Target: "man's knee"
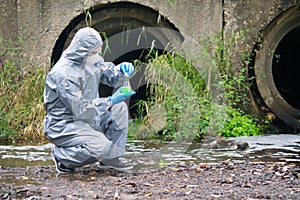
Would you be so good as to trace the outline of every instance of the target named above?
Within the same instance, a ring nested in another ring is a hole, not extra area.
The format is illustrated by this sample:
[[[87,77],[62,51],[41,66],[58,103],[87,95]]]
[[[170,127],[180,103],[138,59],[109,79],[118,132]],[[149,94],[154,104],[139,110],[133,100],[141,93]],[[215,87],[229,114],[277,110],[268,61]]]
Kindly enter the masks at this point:
[[[101,160],[101,159],[105,158],[106,155],[109,154],[110,151],[112,146],[112,142],[110,141],[108,142],[107,142],[104,144],[99,145],[96,147],[94,147],[93,152],[94,156],[97,160]]]
[[[103,158],[106,154],[108,154],[111,148],[112,144],[112,142],[106,138],[106,136],[99,132],[98,135],[98,137],[89,138],[89,139],[85,141],[85,147],[92,156],[93,157],[94,157],[98,160]]]
[[[122,129],[127,127],[128,121],[128,108],[125,102],[121,102],[121,103],[114,105],[112,112],[113,117],[114,121],[113,125],[117,126]]]
[[[125,102],[121,102],[121,103],[114,105],[113,109],[112,110],[112,114],[114,118],[117,122],[119,120],[123,121],[127,121],[128,119],[128,108],[126,103]]]
[[[118,114],[123,114],[121,115],[126,114],[127,116],[128,112],[128,108],[126,103],[124,102],[120,102],[122,103],[119,103],[115,105],[112,107],[112,111],[114,115],[120,113]]]

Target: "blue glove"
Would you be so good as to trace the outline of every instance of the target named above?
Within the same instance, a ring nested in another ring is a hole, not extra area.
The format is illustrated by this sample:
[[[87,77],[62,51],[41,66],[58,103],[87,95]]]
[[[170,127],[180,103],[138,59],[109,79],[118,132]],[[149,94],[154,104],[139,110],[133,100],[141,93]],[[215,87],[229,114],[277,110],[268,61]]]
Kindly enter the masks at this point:
[[[133,75],[134,71],[134,67],[132,63],[127,62],[123,62],[118,66],[120,66],[120,70],[125,76],[129,76],[129,77]]]
[[[132,90],[124,92],[121,92],[123,88],[121,87],[112,95],[113,96],[107,97],[111,100],[112,104],[117,104],[125,100],[131,96],[135,94],[136,94],[136,92]]]

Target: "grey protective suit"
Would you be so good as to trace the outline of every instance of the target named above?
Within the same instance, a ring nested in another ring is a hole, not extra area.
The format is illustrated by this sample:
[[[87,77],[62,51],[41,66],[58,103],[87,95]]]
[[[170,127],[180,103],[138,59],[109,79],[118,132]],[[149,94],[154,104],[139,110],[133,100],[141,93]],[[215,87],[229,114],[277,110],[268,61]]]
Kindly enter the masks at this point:
[[[119,86],[122,82],[123,75],[118,68],[113,63],[103,62],[103,58],[97,54],[94,56],[88,56],[93,49],[102,44],[102,40],[99,34],[93,28],[83,28],[76,33],[68,48],[63,53],[61,57],[46,77],[46,83],[44,93],[44,103],[47,113],[44,123],[44,131],[46,136],[55,146],[53,152],[55,158],[68,168],[75,168],[98,161],[115,158],[124,155],[128,129],[128,110],[127,106],[124,102],[114,105],[106,98],[99,98],[98,90],[100,83],[113,87]]]

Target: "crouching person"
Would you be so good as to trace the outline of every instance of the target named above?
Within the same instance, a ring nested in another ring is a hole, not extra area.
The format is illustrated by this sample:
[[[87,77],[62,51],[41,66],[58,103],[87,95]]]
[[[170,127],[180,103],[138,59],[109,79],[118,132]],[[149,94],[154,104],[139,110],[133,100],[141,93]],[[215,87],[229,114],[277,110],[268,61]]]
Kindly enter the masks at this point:
[[[44,96],[44,104],[47,113],[44,122],[44,132],[49,141],[55,145],[52,151],[52,156],[58,172],[75,172],[75,169],[82,166],[98,162],[107,167],[118,170],[125,170],[132,169],[133,165],[122,162],[120,158],[124,155],[128,129],[128,108],[124,101],[136,92],[123,93],[118,90],[111,96],[104,98],[100,98],[98,90],[100,83],[113,87],[117,87],[121,85],[125,74],[131,76],[135,70],[131,63],[124,62],[117,66],[112,63],[104,62],[103,58],[99,55],[103,43],[100,35],[95,29],[87,27],[79,30],[76,34],[68,47],[46,77]]]

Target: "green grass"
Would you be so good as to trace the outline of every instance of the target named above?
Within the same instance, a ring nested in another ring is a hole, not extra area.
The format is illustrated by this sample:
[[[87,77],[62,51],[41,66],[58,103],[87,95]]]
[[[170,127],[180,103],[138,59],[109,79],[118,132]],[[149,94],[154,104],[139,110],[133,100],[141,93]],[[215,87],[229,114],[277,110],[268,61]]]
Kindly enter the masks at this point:
[[[15,59],[17,54],[21,52],[21,49],[15,47],[10,49],[8,47],[1,50],[0,54],[7,59],[3,60],[4,67],[0,72],[0,80],[1,84],[0,95],[0,143],[5,144],[9,144],[19,142],[29,142],[33,140],[38,141],[43,141],[44,137],[43,132],[43,121],[45,113],[43,105],[43,92],[46,72],[42,68],[31,66],[25,66],[21,60]]]

